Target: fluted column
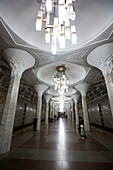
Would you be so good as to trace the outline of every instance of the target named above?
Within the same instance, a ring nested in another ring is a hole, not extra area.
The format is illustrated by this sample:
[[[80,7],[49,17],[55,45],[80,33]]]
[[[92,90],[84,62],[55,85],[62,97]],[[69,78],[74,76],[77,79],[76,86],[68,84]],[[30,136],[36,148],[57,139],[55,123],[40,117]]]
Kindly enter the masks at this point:
[[[88,63],[93,66],[101,70],[105,79],[105,80],[108,94],[110,106],[111,108],[112,118],[113,120],[113,43],[108,43],[110,44],[106,44],[98,47],[90,53],[90,54],[87,59]]]
[[[75,103],[75,110],[76,124],[76,133],[78,134],[79,120],[78,106],[78,103],[79,95],[73,95],[70,97],[72,97]]]
[[[70,109],[71,107],[72,118],[72,122],[74,122],[74,117],[73,104],[73,100],[70,101],[71,106]]]
[[[50,103],[50,118],[52,118],[53,110],[53,105],[54,101],[51,100]]]
[[[79,84],[75,86],[76,89],[80,91],[82,98],[82,104],[83,112],[84,122],[84,126],[86,131],[90,131],[90,125],[88,112],[87,107],[86,94],[88,87],[89,89],[90,84],[86,83],[81,83],[83,84]]]
[[[38,118],[36,130],[40,130],[41,119],[41,115],[42,103],[42,96],[44,92],[48,87],[48,86],[40,84],[36,84],[34,87],[37,92],[38,96],[37,109],[37,116]]]
[[[48,118],[49,106],[49,100],[50,100],[52,96],[50,95],[45,95],[44,98],[45,96],[46,104],[46,111],[45,120],[45,124],[48,125]]]
[[[0,131],[0,153],[5,153],[9,151],[10,149],[13,128],[15,115],[17,101],[19,86],[21,77],[23,72],[29,68],[30,68],[35,64],[35,60],[30,54],[23,50],[13,48],[9,48],[5,50],[4,50],[2,54],[3,57],[6,62],[10,65],[11,69],[11,78],[10,82],[6,99],[6,101],[5,105],[1,122]]]
[[[54,102],[53,107],[53,112],[52,116],[54,117],[51,118],[54,118],[55,113],[55,109],[56,105]]]

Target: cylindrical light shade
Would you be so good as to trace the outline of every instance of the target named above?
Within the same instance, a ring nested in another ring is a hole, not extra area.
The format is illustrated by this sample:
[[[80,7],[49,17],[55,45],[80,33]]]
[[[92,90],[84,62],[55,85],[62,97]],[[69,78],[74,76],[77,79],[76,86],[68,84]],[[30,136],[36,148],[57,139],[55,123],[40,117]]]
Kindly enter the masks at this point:
[[[45,39],[46,43],[50,43],[50,28],[47,28],[45,32]]]
[[[37,31],[41,31],[42,25],[42,20],[37,18],[36,25],[36,29]]]
[[[52,10],[52,1],[50,0],[46,0],[46,8],[47,12],[51,12]]]
[[[77,39],[76,30],[75,26],[71,26],[71,30],[72,38],[72,44],[76,44],[77,43]]]

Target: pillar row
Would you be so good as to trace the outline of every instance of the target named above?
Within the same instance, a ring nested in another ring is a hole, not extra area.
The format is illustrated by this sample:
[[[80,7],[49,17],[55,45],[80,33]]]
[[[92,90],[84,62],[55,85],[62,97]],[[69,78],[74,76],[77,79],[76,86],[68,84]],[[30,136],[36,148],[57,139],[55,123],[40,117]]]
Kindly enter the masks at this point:
[[[5,50],[4,50],[2,54],[3,57],[6,62],[10,65],[11,69],[11,78],[10,82],[6,99],[6,101],[5,105],[1,122],[0,131],[0,153],[5,153],[9,151],[10,149],[13,128],[15,115],[17,101],[19,86],[21,77],[23,72],[29,68],[30,68],[35,64],[35,60],[30,54],[23,50],[13,48],[9,48]]]

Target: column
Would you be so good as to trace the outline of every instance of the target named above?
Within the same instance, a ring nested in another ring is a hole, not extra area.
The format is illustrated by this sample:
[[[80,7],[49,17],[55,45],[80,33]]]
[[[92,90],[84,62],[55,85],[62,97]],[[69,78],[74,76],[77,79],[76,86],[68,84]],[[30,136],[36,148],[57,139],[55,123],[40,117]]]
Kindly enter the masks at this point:
[[[48,125],[48,118],[49,106],[49,100],[50,100],[52,96],[50,95],[45,95],[44,98],[45,96],[46,104],[46,111],[45,120],[45,124]]]
[[[13,128],[15,115],[17,101],[18,95],[19,86],[21,77],[23,72],[26,70],[30,68],[35,64],[35,60],[30,54],[23,50],[13,48],[9,48],[5,50],[4,50],[2,54],[3,57],[6,62],[10,65],[11,69],[11,78],[10,82],[6,99],[6,102],[4,108],[1,124],[0,129],[0,153],[5,153],[9,151],[10,149]]]
[[[78,106],[78,103],[79,95],[75,95],[77,94],[71,96],[73,99],[75,103],[75,110],[76,124],[76,134],[78,134],[79,120]]]
[[[72,118],[72,122],[74,122],[74,117],[73,104],[73,100],[70,101],[71,106],[70,109],[71,107]]]
[[[53,103],[54,103],[51,99],[50,104],[50,118],[52,118],[53,110]]]
[[[82,104],[83,112],[84,122],[84,126],[86,131],[90,131],[90,125],[88,112],[87,107],[86,94],[88,87],[89,89],[90,84],[86,83],[82,83],[77,85],[76,84],[75,88],[80,91],[82,98]]]
[[[40,84],[35,84],[37,85],[34,85],[35,90],[36,90],[38,95],[37,108],[37,113],[36,114],[38,118],[36,130],[40,130],[41,119],[41,115],[42,103],[42,96],[44,92],[48,87],[48,86]]]
[[[52,118],[54,118],[55,113],[55,109],[56,105],[54,102],[53,107],[53,111]]]
[[[108,95],[111,111],[112,120],[113,118],[113,43],[107,43],[109,44],[105,44],[98,47],[90,53],[87,59],[88,63],[93,66],[101,70],[105,79]]]

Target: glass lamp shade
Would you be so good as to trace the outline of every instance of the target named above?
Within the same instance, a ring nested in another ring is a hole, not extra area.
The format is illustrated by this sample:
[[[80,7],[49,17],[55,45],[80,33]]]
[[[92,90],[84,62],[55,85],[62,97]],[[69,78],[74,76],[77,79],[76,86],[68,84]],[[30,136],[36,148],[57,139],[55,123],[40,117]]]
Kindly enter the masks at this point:
[[[77,43],[77,39],[76,30],[75,26],[71,26],[71,30],[72,38],[72,44],[76,44]]]
[[[50,0],[46,0],[46,8],[47,12],[51,12],[52,10],[52,1]]]
[[[37,31],[41,31],[42,25],[42,20],[37,18],[36,25],[36,29]]]
[[[50,28],[47,28],[45,32],[45,39],[46,43],[50,43]]]

